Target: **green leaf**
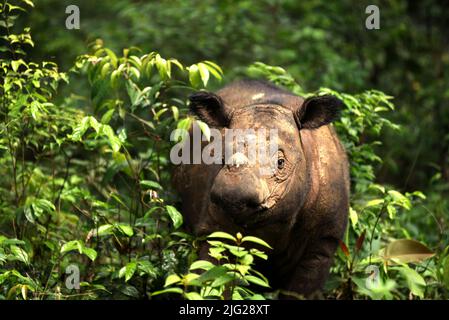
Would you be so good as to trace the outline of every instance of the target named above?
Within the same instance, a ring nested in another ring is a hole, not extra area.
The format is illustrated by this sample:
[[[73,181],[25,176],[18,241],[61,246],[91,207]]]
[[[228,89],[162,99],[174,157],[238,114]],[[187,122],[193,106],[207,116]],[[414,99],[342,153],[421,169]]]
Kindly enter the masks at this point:
[[[258,257],[264,260],[267,260],[268,258],[267,254],[266,254],[263,252],[253,248],[251,248],[250,251],[250,253],[254,256]]]
[[[209,238],[219,238],[232,240],[233,242],[237,242],[237,239],[233,236],[227,233],[223,232],[214,232],[207,237]]]
[[[108,124],[110,121],[115,111],[115,110],[116,109],[112,108],[106,112],[102,117],[101,119],[101,123],[106,124]]]
[[[182,141],[188,137],[189,135],[189,130],[193,122],[193,118],[189,117],[188,117],[181,120],[177,123],[177,129],[176,134],[173,138],[173,140],[177,142]]]
[[[79,253],[81,253],[82,250],[80,250],[79,249],[79,240],[74,240],[66,243],[61,247],[61,254],[63,254],[70,251],[75,250],[79,250]]]
[[[366,208],[369,207],[377,206],[384,203],[384,199],[375,199],[368,201],[365,206]]]
[[[16,73],[18,69],[21,65],[27,66],[26,62],[21,59],[17,60],[15,60],[11,61],[12,70],[13,69]]]
[[[90,260],[94,261],[96,258],[97,257],[97,253],[94,249],[86,247],[83,247],[82,253],[86,255]]]
[[[18,246],[12,245],[10,248],[12,255],[18,260],[28,265],[29,263],[29,257],[26,251]]]
[[[120,224],[115,226],[123,233],[127,236],[129,237],[133,236],[134,232],[133,233],[133,228],[129,225],[124,224]]]
[[[168,288],[163,290],[157,291],[152,293],[151,296],[154,296],[162,294],[171,293],[175,293],[182,294],[183,292],[184,291],[180,288]]]
[[[135,298],[139,298],[140,296],[139,292],[134,286],[128,285],[127,285],[120,291],[124,294],[131,297]]]
[[[221,68],[216,64],[214,62],[208,61],[204,61],[204,62],[207,66],[210,72],[215,78],[221,81],[222,79],[223,72]]]
[[[194,88],[198,88],[201,86],[201,82],[202,82],[200,73],[199,69],[197,65],[193,65],[188,68],[189,72],[189,80],[191,84]]]
[[[243,278],[249,282],[253,283],[260,286],[267,287],[269,288],[270,287],[268,283],[264,280],[255,276],[249,275],[247,275]]]
[[[388,206],[387,204],[387,211],[390,219],[394,219],[396,215],[397,211],[395,207],[393,205],[389,204]]]
[[[187,300],[204,300],[201,295],[195,292],[187,292],[189,293],[185,293],[184,295]]]
[[[113,233],[114,226],[110,224],[106,224],[98,227],[97,235],[99,236],[110,235]]]
[[[32,7],[34,7],[34,3],[30,0],[20,0],[23,2]]]
[[[131,279],[135,272],[137,268],[137,263],[133,261],[133,262],[128,263],[125,268],[125,282],[129,281]]]
[[[174,274],[172,274],[168,276],[165,281],[164,287],[166,287],[176,283],[178,283],[182,280],[181,279],[178,275]]]
[[[212,282],[210,286],[213,287],[218,287],[226,284],[236,279],[235,278],[232,274],[227,274],[229,273],[225,274],[224,275],[217,278]]]
[[[358,215],[356,210],[354,210],[351,206],[349,209],[349,217],[351,221],[351,223],[353,227],[353,228],[357,225],[358,219]]]
[[[204,87],[206,87],[209,80],[209,71],[208,66],[202,63],[199,63],[197,64],[201,79],[203,83]]]
[[[449,256],[446,256],[445,261],[444,259],[443,270],[443,281],[447,289],[448,288],[449,290]]]
[[[251,236],[247,236],[242,238],[241,243],[248,242],[252,242],[266,247],[272,249],[272,248],[268,243],[261,239],[256,237]]]
[[[202,132],[208,142],[210,142],[211,133],[210,130],[209,126],[204,122],[199,120],[196,120],[197,125],[198,125]]]
[[[179,117],[179,109],[175,106],[171,106],[171,108],[174,120],[177,121],[178,121]]]
[[[392,198],[395,204],[399,205],[403,207],[408,210],[412,209],[411,208],[411,203],[409,199],[399,192],[398,192],[394,190],[391,190],[387,192]]]
[[[211,262],[204,260],[199,260],[194,262],[193,262],[190,267],[189,270],[195,270],[197,269],[208,270],[215,266]]]
[[[245,254],[241,260],[240,261],[241,264],[246,265],[251,265],[253,263],[254,259],[254,257],[250,254]]]
[[[85,247],[84,243],[79,240],[74,240],[66,243],[61,247],[61,254],[63,254],[71,251],[76,250],[81,254],[83,254],[93,261],[95,260],[97,256],[97,252],[93,249],[91,248]]]
[[[183,222],[183,218],[180,212],[174,207],[170,205],[168,205],[167,204],[166,209],[173,223],[175,229],[179,228],[182,224]]]
[[[227,267],[221,266],[214,266],[214,267],[210,269],[197,278],[191,281],[191,285],[196,285],[201,286],[206,282],[208,281],[217,279],[217,278],[222,276],[228,272],[229,271]]]
[[[239,258],[241,258],[247,254],[247,251],[242,247],[236,247],[234,248],[229,248],[230,253],[235,256]]]
[[[404,276],[406,278],[407,284],[411,292],[415,295],[421,298],[425,297],[424,296],[424,292],[423,287],[425,287],[426,283],[424,279],[421,275],[411,268],[405,265],[405,266],[400,267],[399,270]]]
[[[163,189],[161,185],[157,182],[148,180],[144,180],[140,181],[140,184],[151,189],[157,189],[161,190]]]

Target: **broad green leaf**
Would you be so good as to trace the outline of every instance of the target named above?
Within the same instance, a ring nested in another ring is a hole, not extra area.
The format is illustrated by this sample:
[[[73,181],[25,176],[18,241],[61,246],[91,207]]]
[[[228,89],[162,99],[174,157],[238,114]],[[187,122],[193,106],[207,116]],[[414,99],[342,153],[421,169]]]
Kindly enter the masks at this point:
[[[217,287],[222,286],[236,279],[235,278],[232,274],[227,274],[229,273],[225,274],[224,275],[217,278],[212,282],[210,286],[213,287]]]
[[[81,253],[81,249],[80,251],[79,249],[79,241],[78,240],[74,240],[66,243],[61,247],[61,254],[63,254],[70,251],[75,250],[79,250],[80,254]]]
[[[91,260],[94,261],[96,258],[97,257],[97,253],[93,248],[83,247],[82,252],[84,254]]]
[[[209,238],[219,238],[232,240],[233,242],[237,242],[237,239],[233,236],[227,233],[223,232],[214,232],[207,237]]]
[[[214,266],[214,267],[210,269],[197,278],[191,281],[190,282],[191,285],[195,285],[200,286],[204,284],[204,283],[208,281],[217,279],[218,277],[222,276],[228,272],[227,268],[223,266]]]
[[[124,271],[125,278],[125,282],[127,282],[131,279],[135,272],[137,268],[137,263],[134,261],[129,263],[125,266],[125,273]]]
[[[245,254],[241,260],[240,261],[241,264],[246,265],[251,265],[253,263],[254,259],[252,255],[250,254]]]
[[[139,292],[134,286],[128,285],[123,289],[122,288],[121,292],[126,295],[134,298],[138,298],[140,297],[140,293]]]
[[[189,80],[191,84],[194,88],[198,88],[200,87],[202,82],[200,73],[199,69],[197,65],[193,65],[188,68],[189,72]]]
[[[426,283],[423,277],[417,272],[413,269],[405,265],[397,269],[404,275],[405,279],[406,277],[407,284],[411,292],[415,295],[421,298],[425,297],[424,296],[424,288],[422,288],[426,286]]]
[[[129,237],[133,236],[134,232],[133,233],[133,229],[130,225],[122,224],[118,224],[116,227],[123,233],[127,236]]]
[[[164,286],[165,287],[169,286],[173,284],[178,283],[182,280],[181,279],[178,275],[174,274],[170,275],[166,278]]]
[[[200,275],[195,273],[189,273],[185,275],[184,275],[182,279],[182,282],[184,286],[186,286],[191,285],[193,281],[200,277]]]
[[[148,180],[143,180],[139,182],[141,185],[152,189],[157,189],[161,190],[163,189],[161,185],[157,182]]]
[[[185,298],[188,300],[204,300],[202,296],[199,294],[195,292],[188,292],[184,294]]]
[[[113,233],[114,226],[110,224],[106,224],[98,227],[97,235],[99,236],[110,235]]]
[[[243,278],[249,282],[256,284],[260,286],[267,287],[269,288],[270,287],[268,283],[264,280],[255,276],[249,275],[247,275]]]
[[[370,207],[377,206],[384,203],[384,199],[375,199],[368,201],[365,206],[366,207]]]
[[[248,242],[252,242],[266,247],[272,249],[272,248],[268,243],[261,239],[253,236],[246,236],[242,238],[241,243]]]
[[[208,270],[215,266],[211,262],[204,260],[199,260],[194,262],[193,262],[190,267],[189,270],[195,270],[197,269]]]
[[[83,254],[93,261],[95,260],[97,256],[97,252],[93,249],[91,248],[85,247],[84,243],[79,240],[74,240],[66,243],[61,247],[61,254],[63,254],[71,251],[76,250],[81,254]]]
[[[101,119],[101,123],[106,124],[108,124],[110,121],[115,111],[115,110],[116,109],[112,108],[106,112],[102,117]]]
[[[391,190],[387,192],[392,198],[395,204],[399,205],[403,207],[408,210],[412,209],[411,208],[411,203],[409,199],[399,192],[398,192],[394,190]]]
[[[183,218],[180,212],[174,207],[170,205],[168,205],[167,204],[166,209],[173,223],[175,229],[179,228],[182,224],[183,222]]]
[[[29,257],[26,251],[23,249],[15,245],[12,245],[10,248],[12,255],[18,260],[28,265],[29,263]]]
[[[21,59],[17,60],[15,60],[11,61],[11,65],[13,70],[16,72],[17,72],[17,71],[21,64],[22,65],[26,65],[26,63]]]

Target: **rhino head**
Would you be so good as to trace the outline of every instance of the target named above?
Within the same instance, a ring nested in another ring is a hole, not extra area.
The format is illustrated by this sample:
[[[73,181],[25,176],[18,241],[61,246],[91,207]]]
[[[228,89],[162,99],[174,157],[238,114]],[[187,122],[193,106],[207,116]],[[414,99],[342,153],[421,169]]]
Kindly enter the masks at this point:
[[[256,133],[255,137],[243,137],[243,151],[229,154],[223,149],[223,163],[213,181],[210,193],[210,204],[214,215],[218,215],[217,221],[230,221],[235,225],[248,228],[259,226],[265,222],[283,221],[293,223],[295,218],[291,211],[296,212],[301,208],[310,189],[310,185],[307,159],[300,133],[301,130],[314,130],[333,121],[337,116],[343,102],[331,95],[311,97],[305,100],[296,96],[267,96],[263,93],[240,99],[233,94],[233,99],[226,99],[226,94],[221,95],[209,92],[201,91],[190,96],[190,108],[193,113],[212,128],[217,128],[222,132],[225,142],[224,149],[237,150],[235,145],[238,139],[226,140],[226,134],[230,129],[252,131]],[[255,144],[269,146],[273,143],[268,134],[272,129],[276,130],[276,150],[269,150],[263,162],[259,154],[255,161],[250,160],[247,154],[251,139],[256,140]],[[263,170],[268,162],[270,170]],[[262,130],[266,135],[256,134]]]

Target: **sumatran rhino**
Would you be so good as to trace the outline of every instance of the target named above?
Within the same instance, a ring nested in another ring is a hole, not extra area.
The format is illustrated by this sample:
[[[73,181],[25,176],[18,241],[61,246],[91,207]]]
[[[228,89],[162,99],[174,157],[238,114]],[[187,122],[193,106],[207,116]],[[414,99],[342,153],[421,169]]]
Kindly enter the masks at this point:
[[[278,129],[278,149],[274,156],[275,169],[271,175],[263,174],[257,164],[244,162],[211,164],[181,164],[175,168],[174,184],[181,197],[186,224],[198,236],[208,235],[214,231],[224,231],[235,234],[252,235],[263,239],[273,247],[266,262],[260,261],[256,265],[268,278],[272,288],[309,297],[320,291],[326,281],[336,248],[345,231],[349,204],[349,184],[348,161],[344,150],[331,124],[344,104],[338,98],[329,95],[312,97],[304,99],[268,83],[254,80],[243,80],[229,85],[215,93],[201,91],[190,96],[190,106],[192,113],[212,128],[216,128],[223,132],[230,129]],[[209,260],[206,245],[200,251],[200,258]]]

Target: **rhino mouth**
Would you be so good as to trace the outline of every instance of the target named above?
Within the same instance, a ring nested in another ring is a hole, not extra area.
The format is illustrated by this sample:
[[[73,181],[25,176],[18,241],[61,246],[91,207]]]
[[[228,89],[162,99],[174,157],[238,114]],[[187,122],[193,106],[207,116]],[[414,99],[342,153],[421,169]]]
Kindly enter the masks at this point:
[[[236,225],[241,226],[245,228],[251,226],[260,225],[267,221],[270,216],[270,212],[271,212],[270,208],[269,208],[264,205],[259,205],[256,209],[244,212],[240,212],[239,214],[233,214],[229,215],[231,219]]]

